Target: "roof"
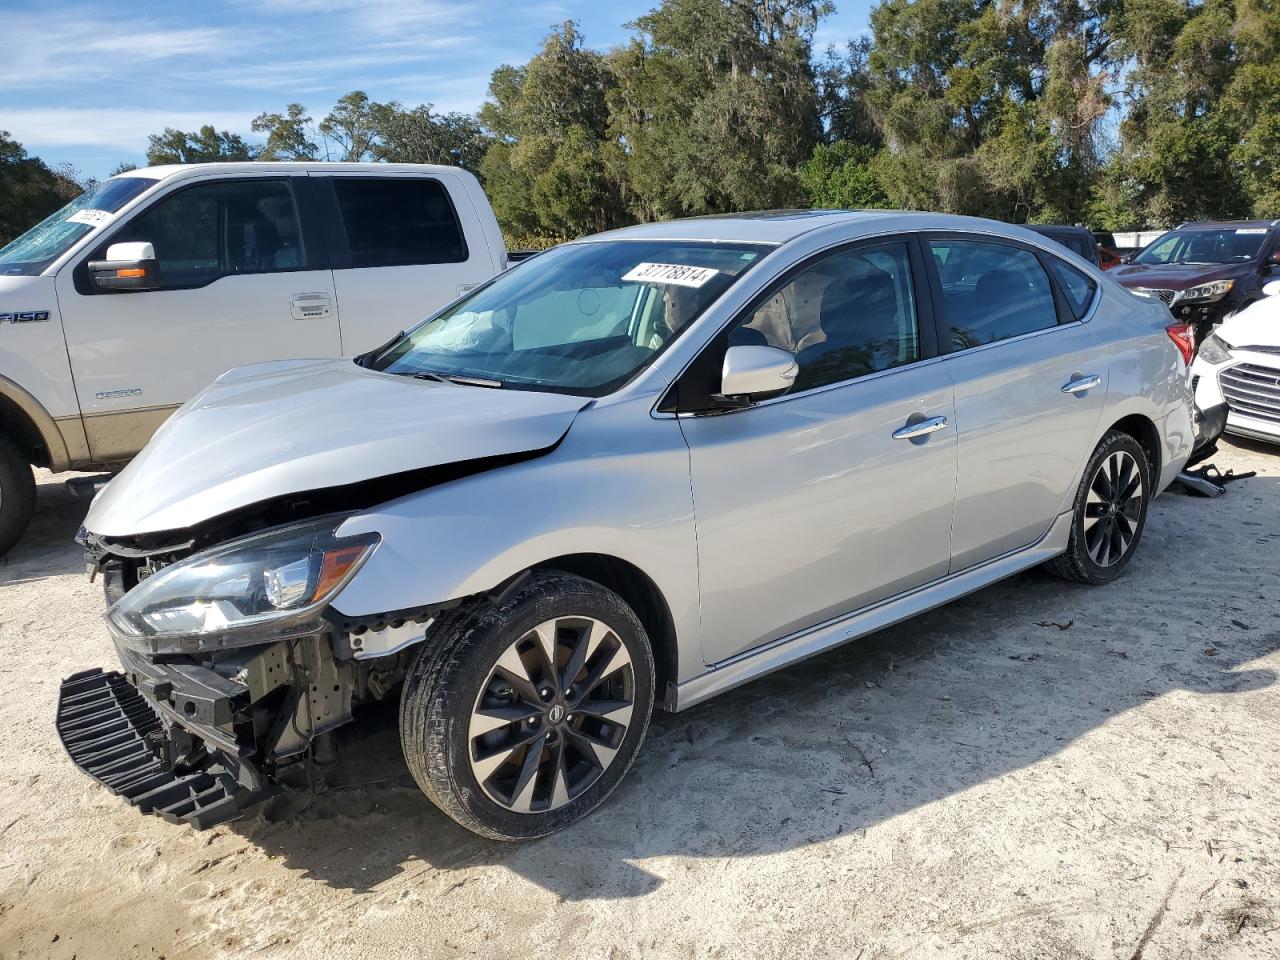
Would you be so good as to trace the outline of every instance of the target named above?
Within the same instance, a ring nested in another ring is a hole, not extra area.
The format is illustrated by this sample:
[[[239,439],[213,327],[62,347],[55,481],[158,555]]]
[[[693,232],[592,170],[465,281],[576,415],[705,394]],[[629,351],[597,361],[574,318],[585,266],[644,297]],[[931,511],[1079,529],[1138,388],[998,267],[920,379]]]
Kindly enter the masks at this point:
[[[135,169],[116,175],[123,177],[135,176],[162,179],[181,175],[271,172],[276,173],[305,172],[353,172],[382,174],[393,173],[426,173],[437,174],[461,172],[460,168],[442,165],[401,163],[304,161],[298,162],[264,161],[227,161],[209,163],[161,165]]]
[[[1280,219],[1256,219],[1219,220],[1192,222],[1185,222],[1179,225],[1175,229],[1185,230],[1210,229],[1221,229],[1268,228],[1280,225]]]

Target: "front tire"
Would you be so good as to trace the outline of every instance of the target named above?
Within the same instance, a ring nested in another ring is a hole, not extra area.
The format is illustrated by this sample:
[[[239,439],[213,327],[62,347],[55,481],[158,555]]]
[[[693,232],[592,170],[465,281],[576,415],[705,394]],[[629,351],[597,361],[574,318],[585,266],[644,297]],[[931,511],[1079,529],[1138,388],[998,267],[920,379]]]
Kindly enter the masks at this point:
[[[35,484],[33,472],[27,460],[7,438],[0,436],[0,556],[4,555],[20,538],[28,526],[34,509],[35,497]]]
[[[1075,500],[1070,537],[1066,552],[1045,565],[1050,572],[1064,579],[1089,584],[1107,583],[1119,576],[1128,564],[1141,538],[1153,489],[1149,460],[1141,445],[1131,435],[1113,430],[1105,435],[1088,462]]]
[[[654,665],[649,641],[637,616],[621,598],[596,582],[552,570],[533,574],[505,600],[464,606],[441,617],[406,676],[401,700],[400,725],[402,748],[411,773],[428,798],[462,826],[494,840],[525,840],[552,834],[587,815],[616,788],[635,759],[646,732],[654,700]]]

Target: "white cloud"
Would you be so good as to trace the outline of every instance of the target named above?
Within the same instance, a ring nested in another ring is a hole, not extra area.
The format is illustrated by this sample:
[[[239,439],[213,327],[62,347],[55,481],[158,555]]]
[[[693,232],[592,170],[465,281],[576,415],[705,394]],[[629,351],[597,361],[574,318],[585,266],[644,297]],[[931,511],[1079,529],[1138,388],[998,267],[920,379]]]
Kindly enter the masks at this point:
[[[99,146],[139,153],[146,149],[148,135],[161,132],[166,126],[191,131],[210,123],[218,129],[247,134],[253,114],[248,112],[194,111],[172,111],[159,109],[25,108],[0,108],[0,129],[6,130],[32,153],[37,154],[49,148]]]

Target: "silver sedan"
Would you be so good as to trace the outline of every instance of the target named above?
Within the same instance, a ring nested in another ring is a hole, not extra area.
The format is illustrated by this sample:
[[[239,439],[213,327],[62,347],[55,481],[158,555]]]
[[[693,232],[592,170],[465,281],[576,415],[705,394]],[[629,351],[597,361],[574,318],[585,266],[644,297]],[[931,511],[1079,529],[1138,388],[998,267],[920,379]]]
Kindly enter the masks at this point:
[[[1173,480],[1195,444],[1188,366],[1191,331],[1052,241],[1009,224],[928,214],[818,211],[711,218],[639,226],[567,244],[520,265],[357,361],[291,361],[231,370],[184,407],[94,502],[83,534],[92,566],[104,574],[121,671],[88,670],[64,681],[58,727],[75,762],[141,808],[204,827],[233,817],[274,788],[281,769],[326,750],[334,730],[376,699],[398,696],[404,757],[425,794],[462,825],[492,838],[544,836],[587,814],[616,788],[639,751],[654,706],[677,710],[1040,563],[1073,580],[1102,585],[1123,572],[1141,538],[1149,501]],[[104,747],[102,723],[122,733]]]

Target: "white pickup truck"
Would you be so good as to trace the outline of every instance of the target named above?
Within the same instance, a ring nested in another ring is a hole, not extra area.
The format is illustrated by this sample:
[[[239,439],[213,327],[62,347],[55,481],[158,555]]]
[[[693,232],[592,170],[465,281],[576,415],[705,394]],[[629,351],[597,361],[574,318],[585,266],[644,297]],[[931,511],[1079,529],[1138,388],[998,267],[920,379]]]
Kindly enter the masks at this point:
[[[111,469],[135,455],[172,411],[223,372],[238,365],[283,358],[353,356],[369,350],[507,267],[507,254],[496,219],[476,178],[458,168],[404,164],[300,163],[216,163],[141,169],[111,177],[0,249],[0,555],[16,542],[27,525],[35,498],[32,465],[53,469]]]

